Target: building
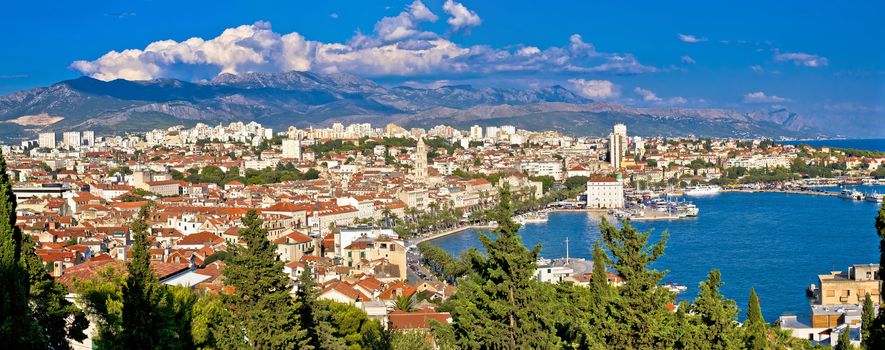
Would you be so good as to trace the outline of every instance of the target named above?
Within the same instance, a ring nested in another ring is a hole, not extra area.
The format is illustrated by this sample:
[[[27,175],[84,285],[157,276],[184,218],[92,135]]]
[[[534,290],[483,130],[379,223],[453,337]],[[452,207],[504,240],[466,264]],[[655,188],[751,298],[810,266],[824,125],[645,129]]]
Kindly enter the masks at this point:
[[[470,140],[473,141],[479,141],[483,139],[483,129],[479,125],[475,125],[470,128]]]
[[[282,157],[292,159],[301,159],[301,140],[297,139],[284,139],[282,142]]]
[[[626,126],[623,124],[616,124],[613,129],[613,133],[609,134],[609,148],[610,162],[613,168],[617,169],[621,168],[627,145],[627,135]]]
[[[415,167],[415,173],[416,179],[420,182],[426,182],[428,174],[427,171],[427,150],[422,136],[418,141],[416,150]]]
[[[608,177],[602,178],[591,178],[587,184],[587,208],[614,209],[623,208],[625,204],[623,182],[619,174],[616,179]]]
[[[79,132],[63,132],[63,146],[68,147],[79,148],[81,145],[81,136]]]
[[[82,132],[82,139],[83,145],[92,146],[96,145],[95,144],[95,138],[94,131],[88,131],[88,130]]]
[[[46,133],[40,133],[38,139],[38,143],[39,147],[44,148],[49,148],[51,149],[56,147],[56,136],[54,132],[48,132]]]
[[[817,304],[822,305],[831,305],[862,304],[866,294],[870,294],[873,300],[879,300],[880,290],[880,279],[878,275],[879,264],[859,264],[849,267],[847,272],[838,271],[834,271],[829,274],[823,275],[819,275],[820,290]]]

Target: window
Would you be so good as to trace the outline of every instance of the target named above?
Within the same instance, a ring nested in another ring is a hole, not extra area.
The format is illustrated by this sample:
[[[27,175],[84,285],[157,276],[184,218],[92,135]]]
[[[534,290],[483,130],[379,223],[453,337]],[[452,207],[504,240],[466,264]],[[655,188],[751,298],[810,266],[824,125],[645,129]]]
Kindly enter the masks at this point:
[[[826,292],[826,296],[829,297],[835,297],[835,290],[827,290]]]

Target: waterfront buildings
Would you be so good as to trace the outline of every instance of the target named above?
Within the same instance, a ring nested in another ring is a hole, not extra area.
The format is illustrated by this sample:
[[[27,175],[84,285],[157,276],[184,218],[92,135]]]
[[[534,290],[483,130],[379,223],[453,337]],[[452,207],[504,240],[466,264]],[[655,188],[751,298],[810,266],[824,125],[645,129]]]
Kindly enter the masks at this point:
[[[881,280],[878,275],[879,268],[879,264],[857,264],[849,267],[847,271],[834,271],[828,274],[818,276],[820,288],[819,295],[817,299],[817,303],[823,305],[861,304],[866,294],[870,294],[873,300],[879,300]]]
[[[604,209],[619,209],[624,208],[624,190],[623,181],[619,176],[618,178],[604,177],[597,177],[589,179],[587,183],[587,208]]]

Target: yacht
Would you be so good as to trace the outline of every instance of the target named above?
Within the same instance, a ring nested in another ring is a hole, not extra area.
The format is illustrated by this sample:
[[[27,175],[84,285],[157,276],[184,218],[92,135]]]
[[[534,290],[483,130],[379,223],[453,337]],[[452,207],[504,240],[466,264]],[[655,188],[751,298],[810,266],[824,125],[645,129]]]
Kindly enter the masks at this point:
[[[696,205],[690,202],[681,202],[675,205],[677,214],[681,217],[695,217],[699,215],[699,210]]]
[[[690,186],[685,189],[684,194],[690,196],[696,196],[716,194],[720,192],[721,187],[716,185],[700,185],[696,186]]]
[[[877,194],[875,191],[873,192],[865,195],[864,200],[868,202],[877,203],[882,203],[883,201],[883,195]]]
[[[671,292],[677,294],[681,293],[687,290],[687,286],[678,283],[672,282],[667,282],[663,284],[664,289],[665,288]]]
[[[851,200],[863,200],[864,196],[862,193],[854,189],[842,189],[839,194],[839,198]]]

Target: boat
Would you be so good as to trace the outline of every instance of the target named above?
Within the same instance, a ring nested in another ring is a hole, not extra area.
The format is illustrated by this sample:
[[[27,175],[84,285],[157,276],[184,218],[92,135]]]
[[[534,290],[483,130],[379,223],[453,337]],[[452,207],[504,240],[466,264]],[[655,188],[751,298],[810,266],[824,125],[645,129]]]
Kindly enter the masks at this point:
[[[667,282],[662,285],[662,286],[672,293],[678,294],[686,291],[688,288],[684,285],[678,283],[672,282]]]
[[[699,215],[699,210],[696,205],[690,202],[678,202],[675,207],[678,216],[683,217],[695,217]]]
[[[688,196],[697,196],[717,194],[721,191],[721,187],[717,185],[699,185],[695,186],[690,186],[685,188],[684,194]]]
[[[526,214],[523,219],[523,223],[525,224],[532,223],[546,223],[548,220],[548,216],[546,212],[542,212],[540,213]]]
[[[868,202],[877,203],[882,203],[883,201],[883,195],[878,194],[874,191],[864,196],[864,200]]]
[[[863,200],[864,196],[862,193],[854,189],[842,189],[839,194],[838,197],[843,199],[861,201],[859,200]]]

